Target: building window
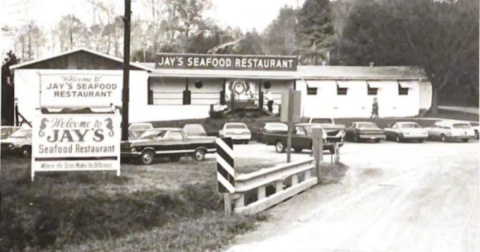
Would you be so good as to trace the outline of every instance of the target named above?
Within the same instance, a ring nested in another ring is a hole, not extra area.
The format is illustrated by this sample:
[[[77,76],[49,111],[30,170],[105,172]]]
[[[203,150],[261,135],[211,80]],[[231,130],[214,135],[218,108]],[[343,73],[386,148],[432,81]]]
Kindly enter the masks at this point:
[[[347,95],[348,89],[349,88],[342,88],[337,85],[337,95]]]
[[[409,89],[410,88],[403,88],[399,83],[398,88],[398,94],[401,95],[408,95]]]
[[[307,95],[317,95],[317,88],[315,87],[311,87],[307,86]]]
[[[378,88],[373,88],[369,86],[371,85],[368,85],[368,95],[377,95],[378,93]]]

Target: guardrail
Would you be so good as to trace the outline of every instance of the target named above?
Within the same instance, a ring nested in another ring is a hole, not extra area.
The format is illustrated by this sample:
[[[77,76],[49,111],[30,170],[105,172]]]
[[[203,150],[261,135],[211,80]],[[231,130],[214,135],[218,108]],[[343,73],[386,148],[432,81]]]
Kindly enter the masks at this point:
[[[236,174],[234,164],[234,154],[232,140],[229,138],[218,138],[216,142],[217,152],[217,179],[219,192],[224,194],[224,203],[226,215],[230,215],[232,212],[240,214],[254,214],[265,210],[318,184],[320,172],[320,163],[323,159],[323,136],[321,128],[312,128],[313,148],[312,152],[313,156],[304,160],[286,163],[263,169],[247,174]],[[339,158],[339,148],[338,143],[335,143],[334,153],[331,157],[331,163],[338,162]]]
[[[315,168],[314,159],[310,158],[305,160],[275,166],[270,168],[263,169],[252,173],[238,175],[235,179],[235,192],[231,198],[234,202],[234,212],[244,214],[255,214],[273,206],[317,184],[317,178],[312,176],[312,172]],[[246,205],[245,203],[246,195],[253,191],[256,192],[256,201]],[[272,186],[276,189],[273,194],[267,196],[267,186]]]

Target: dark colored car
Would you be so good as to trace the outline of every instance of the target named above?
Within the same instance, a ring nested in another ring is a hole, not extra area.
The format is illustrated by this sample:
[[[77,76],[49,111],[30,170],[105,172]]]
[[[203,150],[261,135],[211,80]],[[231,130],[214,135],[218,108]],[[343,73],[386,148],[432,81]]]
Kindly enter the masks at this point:
[[[278,133],[284,133],[288,132],[288,125],[284,123],[272,122],[267,122],[263,127],[259,127],[256,133],[256,141],[260,143],[265,143],[265,134]]]
[[[312,127],[322,127],[314,124],[303,123],[295,125],[292,134],[292,148],[295,152],[300,153],[305,149],[312,150],[313,145],[312,132]],[[265,134],[265,143],[268,145],[274,145],[277,153],[283,153],[287,149],[287,145],[288,131],[287,132],[275,133],[269,133]],[[331,141],[327,136],[327,132],[323,130],[323,150],[329,150],[332,155],[335,151],[334,143],[338,142],[341,147],[343,145],[342,138],[337,139],[337,141]]]
[[[346,140],[355,141],[353,142],[370,141],[379,142],[386,139],[386,136],[384,130],[378,127],[375,123],[371,122],[353,122],[350,126],[346,128],[346,134],[345,136]]]
[[[125,141],[121,143],[121,157],[123,160],[134,159],[138,159],[143,164],[148,165],[152,163],[155,157],[167,157],[174,161],[178,161],[183,155],[191,155],[195,160],[200,161],[204,160],[206,153],[215,153],[216,151],[215,137],[188,137],[182,129],[178,128],[156,128],[154,129],[148,130],[137,139],[133,140]]]
[[[28,158],[31,154],[32,138],[32,129],[25,129],[23,128],[16,131],[11,135],[7,138],[1,140],[1,149],[2,155],[20,155]]]

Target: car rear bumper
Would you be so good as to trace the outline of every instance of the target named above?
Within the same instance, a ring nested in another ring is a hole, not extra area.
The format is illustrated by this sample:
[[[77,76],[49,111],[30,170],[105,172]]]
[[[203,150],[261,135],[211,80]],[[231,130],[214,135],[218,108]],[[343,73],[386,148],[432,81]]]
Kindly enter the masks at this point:
[[[359,138],[363,140],[385,140],[387,136],[379,134],[377,135],[359,135]]]
[[[235,141],[239,140],[243,141],[245,140],[249,140],[251,139],[251,135],[229,135],[224,137],[230,138]]]
[[[452,140],[460,140],[471,139],[475,139],[475,136],[473,135],[460,135],[458,136],[448,136],[447,139]]]

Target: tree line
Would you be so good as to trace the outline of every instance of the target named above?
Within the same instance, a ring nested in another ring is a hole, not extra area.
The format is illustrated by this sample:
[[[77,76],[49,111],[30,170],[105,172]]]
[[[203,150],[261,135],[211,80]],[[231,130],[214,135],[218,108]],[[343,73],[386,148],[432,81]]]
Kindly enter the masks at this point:
[[[131,56],[134,61],[153,61],[157,52],[210,53],[289,55],[298,55],[301,64],[316,65],[337,65],[414,66],[423,68],[433,85],[433,106],[435,111],[437,103],[463,103],[467,105],[478,105],[478,59],[479,31],[478,0],[306,0],[301,8],[297,9],[287,6],[282,8],[274,21],[263,31],[252,30],[245,32],[238,28],[222,27],[205,15],[212,6],[211,0],[139,0],[146,10],[141,17],[133,15],[131,31]],[[41,29],[34,21],[17,29],[15,53],[23,61],[40,57],[43,51],[60,52],[79,47],[86,47],[121,58],[123,45],[123,21],[121,16],[112,14],[115,6],[93,0],[87,0],[93,5],[93,24],[89,26],[74,15],[65,15],[51,31]],[[216,46],[233,41],[230,46],[217,50]]]

